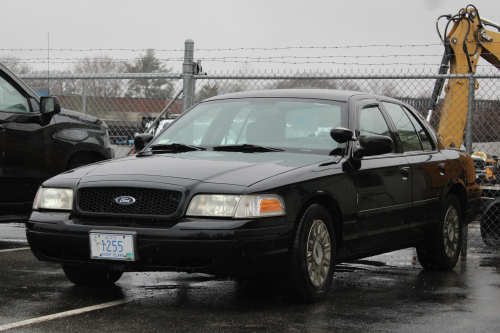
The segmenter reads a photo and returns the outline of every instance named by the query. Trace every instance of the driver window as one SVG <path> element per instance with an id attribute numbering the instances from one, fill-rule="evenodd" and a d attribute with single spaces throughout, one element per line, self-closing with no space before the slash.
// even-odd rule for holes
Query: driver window
<path id="1" fill-rule="evenodd" d="M 2 77 L 0 75 L 0 111 L 30 112 L 30 110 L 27 98 L 25 97 L 16 89 Z"/>
<path id="2" fill-rule="evenodd" d="M 358 140 L 362 143 L 365 137 L 371 135 L 382 135 L 390 137 L 392 139 L 390 131 L 388 126 L 380 110 L 377 106 L 371 106 L 364 108 L 360 112 L 358 125 L 359 131 Z M 394 152 L 394 147 L 393 149 L 390 153 Z"/>

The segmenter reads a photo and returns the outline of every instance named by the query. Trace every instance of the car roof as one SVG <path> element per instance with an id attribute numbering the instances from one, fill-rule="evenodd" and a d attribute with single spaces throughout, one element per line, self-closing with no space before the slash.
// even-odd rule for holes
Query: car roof
<path id="1" fill-rule="evenodd" d="M 358 95 L 365 95 L 367 99 L 371 97 L 375 98 L 376 95 L 364 93 L 365 92 L 342 90 L 318 89 L 276 89 L 272 90 L 261 90 L 241 92 L 231 93 L 215 96 L 203 101 L 210 101 L 230 99 L 257 98 L 301 98 L 322 99 L 346 102 L 353 96 Z"/>

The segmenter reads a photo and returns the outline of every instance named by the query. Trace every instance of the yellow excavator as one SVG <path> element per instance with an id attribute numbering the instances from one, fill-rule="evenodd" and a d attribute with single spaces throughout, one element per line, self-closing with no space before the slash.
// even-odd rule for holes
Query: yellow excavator
<path id="1" fill-rule="evenodd" d="M 479 58 L 481 57 L 500 70 L 500 24 L 481 18 L 477 9 L 474 5 L 469 5 L 454 15 L 442 15 L 437 19 L 436 26 L 439 36 L 445 47 L 445 50 L 438 74 L 447 74 L 449 69 L 450 74 L 470 74 L 475 73 Z M 468 78 L 461 79 L 450 79 L 445 88 L 445 95 L 438 130 L 438 134 L 446 147 L 454 147 L 459 148 L 462 144 L 467 118 L 469 82 Z M 438 103 L 439 97 L 442 91 L 445 79 L 438 79 L 435 85 L 429 110 L 427 121 L 430 121 L 432 114 Z M 443 17 L 448 20 L 442 36 L 438 24 Z M 495 28 L 498 32 L 485 29 L 488 28 Z M 475 83 L 477 89 L 479 84 Z"/>
<path id="2" fill-rule="evenodd" d="M 438 74 L 447 74 L 449 69 L 450 74 L 475 74 L 480 56 L 498 69 L 500 69 L 500 25 L 481 17 L 475 5 L 469 5 L 454 15 L 442 15 L 437 19 L 436 26 L 439 36 L 445 47 L 444 53 Z M 465 130 L 468 114 L 469 90 L 469 78 L 449 79 L 448 83 L 445 88 L 445 95 L 438 130 L 438 135 L 446 147 L 461 147 Z M 486 174 L 483 180 L 478 179 L 482 188 L 483 196 L 489 198 L 488 203 L 483 209 L 483 213 L 480 219 L 480 225 L 481 235 L 486 245 L 500 247 L 500 187 L 487 185 L 498 184 L 491 168 L 486 168 Z M 435 85 L 427 119 L 429 123 L 433 112 L 436 107 L 446 79 L 438 79 Z M 447 22 L 442 36 L 438 25 L 441 18 L 446 18 Z M 480 88 L 476 80 L 471 88 Z M 492 28 L 499 32 L 491 31 Z"/>

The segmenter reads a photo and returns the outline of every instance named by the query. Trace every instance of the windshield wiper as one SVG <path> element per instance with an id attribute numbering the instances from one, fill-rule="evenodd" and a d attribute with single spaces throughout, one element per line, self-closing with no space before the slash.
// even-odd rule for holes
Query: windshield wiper
<path id="1" fill-rule="evenodd" d="M 239 145 L 226 145 L 214 146 L 213 149 L 215 151 L 220 151 L 241 152 L 253 153 L 258 152 L 279 152 L 284 151 L 284 149 L 268 147 L 258 146 L 260 145 L 246 144 L 243 144 Z"/>
<path id="2" fill-rule="evenodd" d="M 161 144 L 153 145 L 150 147 L 151 151 L 151 153 L 155 154 L 156 153 L 173 153 L 182 152 L 195 151 L 206 150 L 206 148 L 199 147 L 197 146 L 193 146 L 180 143 L 173 143 L 171 144 Z"/>

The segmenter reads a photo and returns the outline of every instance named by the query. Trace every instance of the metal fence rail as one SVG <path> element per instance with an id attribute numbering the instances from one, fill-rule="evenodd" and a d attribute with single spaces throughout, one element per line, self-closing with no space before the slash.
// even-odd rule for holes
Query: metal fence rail
<path id="1" fill-rule="evenodd" d="M 436 75 L 424 72 L 419 73 L 406 71 L 377 73 L 355 72 L 320 72 L 316 71 L 291 73 L 273 72 L 200 73 L 200 64 L 194 61 L 194 42 L 187 40 L 184 61 L 181 74 L 159 73 L 49 74 L 31 74 L 19 75 L 32 87 L 50 87 L 51 94 L 60 97 L 62 107 L 102 118 L 109 126 L 112 143 L 116 149 L 117 157 L 125 156 L 130 149 L 134 134 L 142 132 L 169 106 L 159 121 L 180 113 L 199 101 L 217 95 L 233 92 L 268 89 L 305 88 L 353 90 L 384 95 L 398 99 L 412 106 L 426 118 L 436 79 L 456 80 L 465 86 L 464 94 L 454 96 L 452 107 L 468 110 L 467 124 L 459 120 L 448 119 L 448 124 L 465 131 L 463 143 L 469 153 L 476 151 L 486 153 L 483 165 L 475 166 L 482 175 L 483 197 L 481 213 L 469 227 L 467 250 L 474 252 L 500 249 L 500 163 L 494 159 L 500 155 L 500 75 L 485 73 L 473 75 Z M 437 130 L 440 122 L 444 95 L 443 91 L 431 118 L 429 123 Z M 182 98 L 174 99 L 182 91 Z"/>

